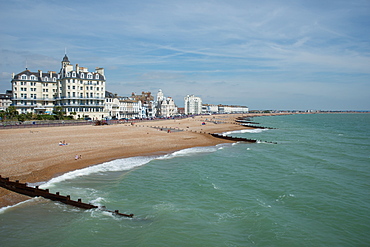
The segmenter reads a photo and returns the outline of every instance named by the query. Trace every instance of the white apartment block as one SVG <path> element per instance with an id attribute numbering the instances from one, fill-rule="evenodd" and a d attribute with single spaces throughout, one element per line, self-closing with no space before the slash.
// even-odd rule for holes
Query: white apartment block
<path id="1" fill-rule="evenodd" d="M 154 108 L 156 109 L 155 116 L 160 117 L 170 117 L 174 116 L 178 114 L 178 109 L 174 101 L 171 97 L 164 97 L 164 95 L 161 89 L 160 88 L 157 94 L 157 99 L 155 103 L 156 107 Z"/>
<path id="2" fill-rule="evenodd" d="M 226 113 L 224 114 L 233 113 L 247 113 L 249 112 L 249 108 L 245 106 L 236 106 L 222 105 L 218 105 L 219 113 Z"/>
<path id="3" fill-rule="evenodd" d="M 142 103 L 140 100 L 132 99 L 128 97 L 121 97 L 111 93 L 107 92 L 106 94 L 105 103 L 105 109 L 107 117 L 111 119 L 126 119 L 143 118 L 143 111 L 145 114 L 145 109 L 143 108 Z"/>
<path id="4" fill-rule="evenodd" d="M 12 105 L 16 108 L 19 113 L 25 113 L 48 114 L 52 113 L 54 106 L 57 93 L 57 87 L 58 73 L 51 71 L 45 73 L 40 70 L 37 72 L 32 72 L 27 69 L 20 73 L 16 74 L 16 76 L 13 72 L 11 83 L 12 83 Z"/>
<path id="5" fill-rule="evenodd" d="M 11 101 L 12 95 L 12 94 L 11 90 L 6 90 L 8 91 L 4 94 L 0 94 L 0 111 L 6 111 L 6 110 L 12 103 L 12 99 Z"/>
<path id="6" fill-rule="evenodd" d="M 193 95 L 188 95 L 185 97 L 184 98 L 185 113 L 186 115 L 195 114 L 201 114 L 202 112 L 202 99 Z"/>
<path id="7" fill-rule="evenodd" d="M 218 107 L 218 105 L 208 104 L 203 104 L 202 107 L 202 113 L 205 114 L 217 114 L 219 112 Z"/>

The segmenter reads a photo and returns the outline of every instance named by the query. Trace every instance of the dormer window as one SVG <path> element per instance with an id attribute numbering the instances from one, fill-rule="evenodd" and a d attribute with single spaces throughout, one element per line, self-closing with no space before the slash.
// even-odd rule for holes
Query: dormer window
<path id="1" fill-rule="evenodd" d="M 72 77 L 76 77 L 76 73 L 74 72 L 72 72 Z"/>
<path id="2" fill-rule="evenodd" d="M 56 82 L 56 77 L 53 77 L 53 82 Z"/>
<path id="3" fill-rule="evenodd" d="M 87 77 L 87 79 L 92 79 L 93 78 L 92 74 L 88 74 Z"/>
<path id="4" fill-rule="evenodd" d="M 84 78 L 84 73 L 81 73 L 80 76 L 82 78 Z"/>
<path id="5" fill-rule="evenodd" d="M 48 81 L 48 78 L 46 77 L 45 76 L 44 81 Z"/>
<path id="6" fill-rule="evenodd" d="M 95 79 L 99 79 L 99 74 L 96 74 L 95 77 Z"/>
<path id="7" fill-rule="evenodd" d="M 35 80 L 36 79 L 34 75 L 31 75 L 30 80 Z"/>
<path id="8" fill-rule="evenodd" d="M 70 77 L 70 73 L 68 71 L 67 76 L 68 77 Z"/>
<path id="9" fill-rule="evenodd" d="M 22 80 L 26 80 L 27 78 L 27 76 L 26 75 L 22 75 L 21 78 Z"/>

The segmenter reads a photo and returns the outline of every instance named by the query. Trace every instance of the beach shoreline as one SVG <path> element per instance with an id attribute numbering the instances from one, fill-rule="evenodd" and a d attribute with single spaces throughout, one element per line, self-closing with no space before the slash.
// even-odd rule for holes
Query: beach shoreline
<path id="1" fill-rule="evenodd" d="M 227 114 L 223 115 L 198 116 L 182 119 L 174 119 L 99 126 L 90 125 L 86 126 L 42 127 L 35 129 L 20 129 L 0 130 L 0 136 L 3 141 L 0 145 L 2 152 L 0 160 L 0 175 L 20 182 L 35 183 L 45 182 L 53 178 L 74 170 L 80 169 L 118 159 L 139 156 L 147 156 L 165 154 L 192 147 L 207 146 L 213 146 L 223 143 L 231 143 L 234 142 L 213 137 L 208 133 L 222 133 L 228 131 L 240 130 L 248 128 L 234 121 L 239 117 L 252 117 L 262 115 L 248 114 Z M 12 205 L 30 198 L 0 188 L 0 207 Z M 279 115 L 277 114 L 262 114 L 266 115 Z"/>

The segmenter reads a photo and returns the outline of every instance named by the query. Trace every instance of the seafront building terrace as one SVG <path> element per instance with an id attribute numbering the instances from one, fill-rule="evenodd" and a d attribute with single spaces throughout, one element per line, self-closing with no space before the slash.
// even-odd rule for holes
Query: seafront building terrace
<path id="1" fill-rule="evenodd" d="M 43 72 L 40 70 L 33 72 L 27 69 L 17 74 L 12 75 L 11 105 L 21 114 L 31 113 L 36 114 L 52 114 L 56 107 L 61 107 L 65 115 L 78 119 L 86 118 L 94 120 L 107 119 L 122 119 L 162 117 L 170 117 L 180 115 L 179 110 L 172 97 L 164 97 L 162 90 L 160 88 L 155 101 L 150 92 L 142 92 L 142 96 L 133 94 L 129 97 L 123 97 L 106 91 L 106 80 L 103 68 L 96 68 L 94 72 L 89 71 L 86 67 L 82 67 L 77 64 L 72 65 L 66 54 L 61 61 L 61 68 L 59 73 L 53 71 Z M 239 106 L 211 105 L 202 104 L 202 99 L 193 95 L 189 95 L 184 98 L 185 110 L 181 113 L 190 114 L 238 113 L 244 113 L 248 112 L 248 107 Z"/>

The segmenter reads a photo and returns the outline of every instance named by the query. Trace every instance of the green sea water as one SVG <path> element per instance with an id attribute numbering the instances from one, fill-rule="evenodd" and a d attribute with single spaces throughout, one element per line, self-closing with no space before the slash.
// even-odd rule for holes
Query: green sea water
<path id="1" fill-rule="evenodd" d="M 272 144 L 261 142 L 255 144 L 239 143 L 181 150 L 167 155 L 152 157 L 135 157 L 113 161 L 65 174 L 40 186 L 55 192 L 98 205 L 104 205 L 109 209 L 136 214 L 133 219 L 118 217 L 99 210 L 82 210 L 40 198 L 35 198 L 15 206 L 0 209 L 0 246 L 236 246 L 370 246 L 370 114 L 310 114 L 253 118 L 253 121 L 277 129 L 236 131 L 229 135 L 278 143 Z"/>

